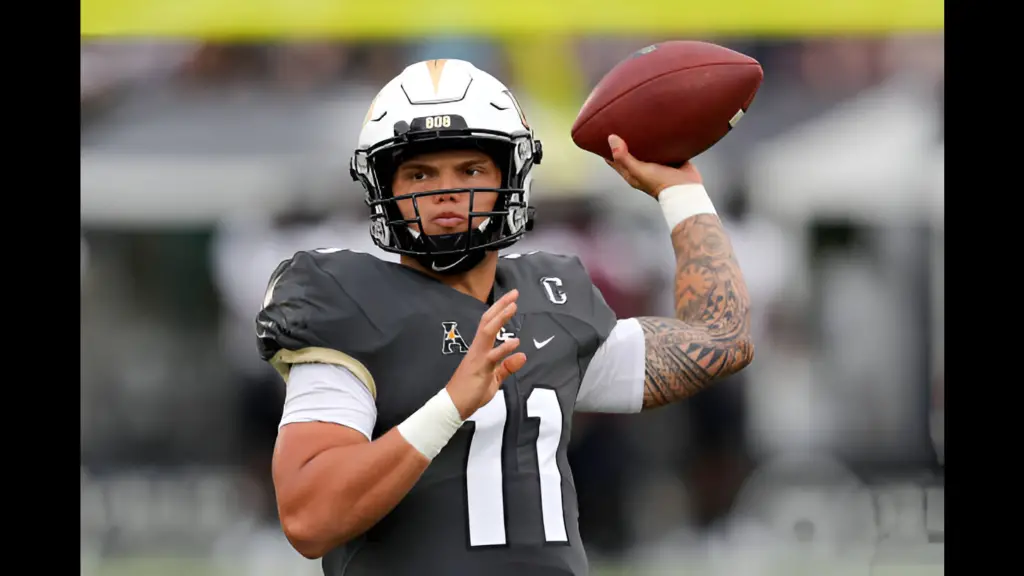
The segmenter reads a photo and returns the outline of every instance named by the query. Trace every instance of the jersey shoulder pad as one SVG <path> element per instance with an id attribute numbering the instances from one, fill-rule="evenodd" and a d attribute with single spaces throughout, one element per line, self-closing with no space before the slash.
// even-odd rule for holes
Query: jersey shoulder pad
<path id="1" fill-rule="evenodd" d="M 271 275 L 262 307 L 256 319 L 259 352 L 286 380 L 292 364 L 321 362 L 341 365 L 349 369 L 375 392 L 369 372 L 361 359 L 374 350 L 379 339 L 372 320 L 352 294 L 352 287 L 359 283 L 373 282 L 373 277 L 382 261 L 369 254 L 336 249 L 299 252 L 279 265 Z"/>
<path id="2" fill-rule="evenodd" d="M 513 275 L 522 299 L 524 292 L 540 299 L 538 307 L 556 313 L 572 316 L 592 327 L 601 341 L 609 334 L 616 321 L 615 314 L 607 304 L 602 294 L 594 284 L 584 264 L 578 256 L 536 251 L 523 254 L 510 254 L 502 256 Z"/>
<path id="3" fill-rule="evenodd" d="M 569 280 L 582 281 L 589 284 L 589 276 L 580 258 L 575 255 L 560 254 L 542 251 L 533 251 L 525 253 L 511 253 L 502 255 L 501 259 L 520 274 L 524 273 L 535 276 L 539 274 L 560 278 L 564 281 Z"/>

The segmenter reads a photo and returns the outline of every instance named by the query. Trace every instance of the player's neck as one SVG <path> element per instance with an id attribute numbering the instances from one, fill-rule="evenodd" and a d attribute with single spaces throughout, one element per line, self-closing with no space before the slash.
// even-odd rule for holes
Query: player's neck
<path id="1" fill-rule="evenodd" d="M 414 257 L 402 255 L 400 260 L 403 265 L 408 266 L 432 277 L 458 291 L 484 302 L 488 302 L 494 283 L 499 255 L 498 251 L 489 251 L 475 267 L 465 273 L 453 275 L 441 275 L 423 266 Z"/>

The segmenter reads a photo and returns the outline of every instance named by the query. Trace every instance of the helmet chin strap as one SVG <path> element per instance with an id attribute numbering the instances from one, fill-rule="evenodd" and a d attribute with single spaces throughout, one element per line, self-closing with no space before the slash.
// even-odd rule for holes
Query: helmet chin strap
<path id="1" fill-rule="evenodd" d="M 442 252 L 455 250 L 461 246 L 477 244 L 482 244 L 484 231 L 490 221 L 489 217 L 478 227 L 469 232 L 463 232 L 439 235 L 429 235 L 421 234 L 410 228 L 410 232 L 417 243 L 429 248 L 426 254 L 415 255 L 414 258 L 427 269 L 442 275 L 457 275 L 470 270 L 482 261 L 486 253 L 486 249 L 474 249 L 450 254 L 434 255 L 428 252 Z"/>

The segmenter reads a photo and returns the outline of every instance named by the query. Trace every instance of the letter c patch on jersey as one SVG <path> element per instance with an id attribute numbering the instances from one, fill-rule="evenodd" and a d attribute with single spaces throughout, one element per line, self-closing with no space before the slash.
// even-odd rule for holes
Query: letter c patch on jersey
<path id="1" fill-rule="evenodd" d="M 468 346 L 460 334 L 457 328 L 457 322 L 442 322 L 443 333 L 442 349 L 442 353 L 447 355 L 455 353 L 460 353 L 465 354 L 468 350 Z"/>
<path id="2" fill-rule="evenodd" d="M 541 279 L 541 283 L 549 300 L 553 303 L 558 305 L 565 304 L 567 300 L 565 292 L 561 290 L 563 282 L 560 278 L 554 277 L 545 277 Z"/>

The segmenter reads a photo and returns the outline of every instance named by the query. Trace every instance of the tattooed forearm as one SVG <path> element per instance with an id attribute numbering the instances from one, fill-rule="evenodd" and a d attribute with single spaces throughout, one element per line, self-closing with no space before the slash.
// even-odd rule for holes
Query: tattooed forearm
<path id="1" fill-rule="evenodd" d="M 750 338 L 750 300 L 744 280 L 730 243 L 717 216 L 704 214 L 692 217 L 676 226 L 672 233 L 676 259 L 675 297 L 676 319 L 648 317 L 638 319 L 644 331 L 646 344 L 646 374 L 644 400 L 644 409 L 656 407 L 691 396 L 715 380 L 733 374 L 749 364 L 753 357 L 753 345 Z"/>
<path id="2" fill-rule="evenodd" d="M 747 365 L 753 357 L 753 346 L 748 337 L 742 336 L 715 337 L 706 326 L 692 326 L 678 319 L 650 317 L 640 317 L 639 321 L 644 331 L 646 344 L 646 367 L 643 408 L 649 409 L 687 398 L 703 389 L 714 380 L 733 374 Z"/>

